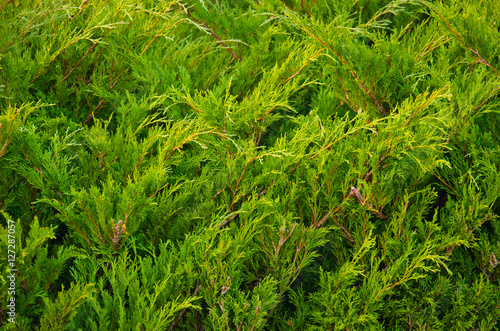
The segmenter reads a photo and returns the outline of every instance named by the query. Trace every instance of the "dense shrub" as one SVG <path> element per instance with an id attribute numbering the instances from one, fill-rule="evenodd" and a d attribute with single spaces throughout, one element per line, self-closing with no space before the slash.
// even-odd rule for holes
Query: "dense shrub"
<path id="1" fill-rule="evenodd" d="M 6 1 L 0 5 L 0 258 L 2 265 L 0 300 L 3 329 L 80 330 L 491 330 L 499 328 L 500 188 L 500 1 L 365 0 L 243 0 L 231 1 L 92 0 Z M 11 274 L 15 275 L 15 319 L 9 313 Z"/>

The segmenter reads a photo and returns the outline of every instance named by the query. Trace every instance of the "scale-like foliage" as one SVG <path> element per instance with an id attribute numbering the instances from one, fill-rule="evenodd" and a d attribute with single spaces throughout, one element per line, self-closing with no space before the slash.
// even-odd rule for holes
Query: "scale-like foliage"
<path id="1" fill-rule="evenodd" d="M 56 330 L 496 330 L 500 316 L 499 262 L 500 254 L 500 98 L 500 5 L 498 1 L 347 0 L 256 0 L 220 1 L 210 0 L 22 1 L 8 0 L 0 5 L 0 228 L 2 272 L 0 276 L 0 325 L 6 329 Z M 15 325 L 9 317 L 11 297 L 15 297 Z"/>

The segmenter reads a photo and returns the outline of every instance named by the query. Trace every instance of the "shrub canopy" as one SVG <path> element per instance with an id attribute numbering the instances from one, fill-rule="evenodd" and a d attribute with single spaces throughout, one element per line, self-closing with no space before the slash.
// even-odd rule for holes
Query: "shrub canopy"
<path id="1" fill-rule="evenodd" d="M 0 324 L 7 330 L 409 330 L 498 330 L 500 299 L 498 259 L 500 255 L 500 71 L 500 1 L 348 0 L 202 0 L 28 1 L 6 0 L 0 6 L 0 256 L 2 262 Z M 16 324 L 8 322 L 8 255 L 15 241 Z M 7 220 L 15 221 L 14 241 Z"/>

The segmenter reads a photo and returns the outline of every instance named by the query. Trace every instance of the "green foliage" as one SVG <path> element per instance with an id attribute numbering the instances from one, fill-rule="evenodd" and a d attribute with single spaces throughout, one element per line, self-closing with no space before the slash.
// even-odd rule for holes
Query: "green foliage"
<path id="1" fill-rule="evenodd" d="M 0 4 L 0 244 L 2 266 L 0 300 L 0 326 L 6 329 L 37 330 L 398 330 L 497 330 L 500 317 L 499 263 L 500 253 L 500 98 L 500 6 L 498 1 L 318 0 L 214 1 L 210 0 L 10 1 Z M 8 310 L 11 269 L 15 269 L 16 325 L 9 322 Z"/>

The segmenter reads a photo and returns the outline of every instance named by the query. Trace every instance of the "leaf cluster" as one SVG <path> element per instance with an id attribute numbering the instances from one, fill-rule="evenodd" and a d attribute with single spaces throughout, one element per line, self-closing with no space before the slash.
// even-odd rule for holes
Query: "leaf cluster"
<path id="1" fill-rule="evenodd" d="M 497 1 L 358 0 L 166 1 L 138 0 L 96 1 L 59 0 L 55 1 L 5 1 L 0 8 L 0 261 L 7 261 L 9 246 L 8 220 L 15 220 L 17 325 L 7 323 L 7 294 L 0 290 L 0 326 L 26 330 L 404 330 L 495 330 L 500 316 L 499 264 L 500 252 L 500 118 L 498 113 L 500 85 L 500 6 Z M 9 285 L 3 268 L 0 280 L 3 289 Z"/>

